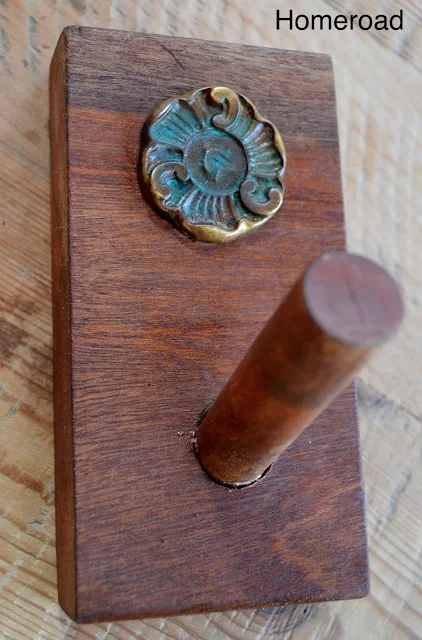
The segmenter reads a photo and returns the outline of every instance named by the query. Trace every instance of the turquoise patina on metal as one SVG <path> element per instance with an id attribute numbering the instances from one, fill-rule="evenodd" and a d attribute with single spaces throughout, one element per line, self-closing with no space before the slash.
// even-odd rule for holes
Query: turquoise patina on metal
<path id="1" fill-rule="evenodd" d="M 260 116 L 256 106 L 245 97 L 226 87 L 211 87 L 197 90 L 183 96 L 166 101 L 148 119 L 143 130 L 140 166 L 141 181 L 156 205 L 178 228 L 197 240 L 208 242 L 222 242 L 231 240 L 263 224 L 280 209 L 284 195 L 285 150 L 281 137 L 274 125 Z"/>

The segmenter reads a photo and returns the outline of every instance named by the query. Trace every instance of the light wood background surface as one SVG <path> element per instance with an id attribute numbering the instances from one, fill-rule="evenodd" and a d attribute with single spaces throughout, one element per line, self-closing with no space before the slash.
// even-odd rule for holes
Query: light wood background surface
<path id="1" fill-rule="evenodd" d="M 422 5 L 415 0 L 371 0 L 303 0 L 255 2 L 251 0 L 26 0 L 0 0 L 0 515 L 0 638 L 33 639 L 80 638 L 117 639 L 140 638 L 273 638 L 322 640 L 415 639 L 422 638 L 422 539 L 421 406 L 422 352 L 422 222 L 420 203 L 422 196 L 421 135 Z M 72 23 L 331 53 L 335 64 L 349 250 L 365 253 L 389 269 L 401 286 L 407 303 L 407 320 L 398 338 L 365 370 L 359 381 L 360 413 L 366 487 L 372 583 L 372 595 L 363 600 L 264 610 L 83 626 L 74 625 L 57 606 L 55 556 L 52 407 L 48 102 L 47 97 L 48 69 L 54 46 L 63 27 Z M 391 14 L 404 9 L 404 30 L 384 33 L 356 31 L 275 31 L 276 8 L 286 15 L 291 8 L 296 13 L 370 12 Z"/>

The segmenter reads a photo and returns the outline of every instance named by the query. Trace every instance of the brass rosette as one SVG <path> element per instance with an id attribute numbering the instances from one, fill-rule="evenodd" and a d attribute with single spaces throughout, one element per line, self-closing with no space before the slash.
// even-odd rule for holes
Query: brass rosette
<path id="1" fill-rule="evenodd" d="M 162 213 L 179 229 L 197 241 L 217 243 L 230 241 L 262 225 L 278 212 L 283 202 L 286 159 L 284 144 L 278 131 L 272 123 L 261 117 L 255 105 L 244 96 L 226 87 L 207 87 L 164 101 L 148 119 L 143 127 L 140 162 L 140 180 L 149 197 Z"/>

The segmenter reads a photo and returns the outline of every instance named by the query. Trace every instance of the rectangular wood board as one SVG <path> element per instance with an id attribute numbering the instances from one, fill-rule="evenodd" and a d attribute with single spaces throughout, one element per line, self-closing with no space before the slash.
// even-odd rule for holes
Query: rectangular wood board
<path id="1" fill-rule="evenodd" d="M 52 203 L 56 490 L 59 603 L 70 616 L 80 622 L 169 615 L 361 597 L 368 593 L 368 561 L 358 428 L 353 385 L 347 389 L 283 455 L 261 482 L 243 490 L 228 490 L 209 481 L 192 453 L 191 438 L 200 412 L 217 395 L 246 350 L 303 268 L 322 251 L 344 249 L 344 222 L 333 72 L 329 56 L 72 26 L 62 33 L 51 66 Z M 141 195 L 136 171 L 142 126 L 147 116 L 164 100 L 203 86 L 226 85 L 249 97 L 279 129 L 286 145 L 288 164 L 285 202 L 279 214 L 257 231 L 228 245 L 207 245 L 191 241 L 159 216 Z"/>

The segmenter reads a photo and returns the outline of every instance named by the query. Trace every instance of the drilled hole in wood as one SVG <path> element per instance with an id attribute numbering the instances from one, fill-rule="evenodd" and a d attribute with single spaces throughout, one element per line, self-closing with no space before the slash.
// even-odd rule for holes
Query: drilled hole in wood
<path id="1" fill-rule="evenodd" d="M 198 462 L 206 476 L 214 483 L 231 490 L 236 489 L 236 490 L 248 488 L 260 482 L 269 471 L 272 465 L 271 465 L 264 471 L 260 477 L 246 483 L 237 483 L 233 484 L 220 481 L 213 477 L 205 468 L 202 463 L 200 458 L 197 437 L 197 432 L 202 422 L 214 403 L 214 401 L 210 401 L 205 407 L 197 419 L 196 426 L 193 431 L 192 442 L 192 446 L 193 452 Z"/>

